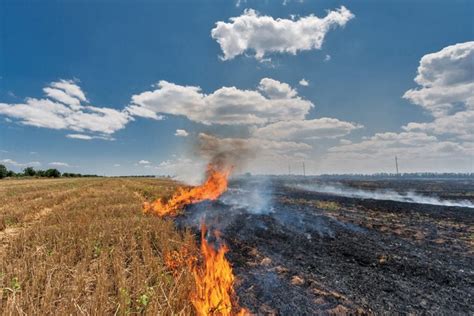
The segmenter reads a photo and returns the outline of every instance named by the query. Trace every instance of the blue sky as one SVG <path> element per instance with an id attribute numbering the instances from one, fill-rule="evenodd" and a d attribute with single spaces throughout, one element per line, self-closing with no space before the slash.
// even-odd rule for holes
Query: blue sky
<path id="1" fill-rule="evenodd" d="M 104 174 L 176 174 L 183 170 L 195 170 L 194 163 L 203 159 L 194 152 L 198 134 L 203 132 L 221 138 L 259 139 L 251 142 L 268 150 L 247 161 L 241 170 L 266 173 L 286 173 L 288 161 L 305 160 L 310 173 L 393 171 L 393 153 L 400 156 L 401 168 L 407 171 L 472 171 L 473 138 L 471 130 L 472 93 L 451 101 L 450 111 L 439 112 L 437 105 L 411 97 L 403 98 L 406 91 L 423 87 L 414 81 L 423 56 L 438 52 L 444 68 L 428 70 L 446 77 L 460 60 L 445 62 L 442 51 L 446 47 L 473 41 L 473 1 L 286 1 L 249 0 L 238 3 L 234 1 L 175 1 L 40 1 L 1 1 L 0 9 L 0 105 L 0 159 L 12 169 L 19 170 L 30 164 L 42 169 L 56 164 L 62 171 L 85 172 Z M 209 121 L 203 115 L 174 115 L 171 109 L 163 110 L 157 99 L 142 101 L 141 108 L 153 109 L 163 120 L 152 119 L 131 113 L 122 127 L 107 132 L 84 129 L 80 125 L 51 126 L 28 123 L 28 118 L 11 110 L 13 106 L 25 103 L 26 98 L 45 99 L 44 88 L 62 80 L 79 87 L 87 99 L 84 104 L 123 111 L 132 104 L 132 96 L 161 89 L 151 86 L 162 80 L 180 87 L 200 87 L 200 92 L 209 95 L 223 87 L 235 87 L 241 91 L 258 91 L 263 78 L 272 78 L 271 85 L 287 83 L 301 100 L 314 104 L 302 116 L 294 113 L 293 128 L 308 132 L 284 136 L 272 126 L 265 129 L 272 136 L 262 137 L 266 125 L 287 121 L 284 117 L 269 119 L 260 113 L 264 121 L 225 125 L 214 116 Z M 297 50 L 295 54 L 268 50 L 262 58 L 257 57 L 251 47 L 228 60 L 223 60 L 224 51 L 218 40 L 226 36 L 210 36 L 218 21 L 231 24 L 229 18 L 245 16 L 250 8 L 258 12 L 251 18 L 258 22 L 263 17 L 288 19 L 294 22 L 311 15 L 322 18 L 330 11 L 336 12 L 342 5 L 354 16 L 341 24 L 331 24 L 320 46 Z M 469 85 L 473 82 L 472 55 L 468 54 L 460 62 L 467 66 L 467 79 L 454 83 Z M 449 123 L 459 111 L 464 118 L 456 133 L 439 129 Z M 307 33 L 294 36 L 288 46 L 300 47 Z M 256 46 L 267 44 L 264 33 L 255 35 Z M 88 140 L 65 137 L 77 134 L 101 138 Z M 187 130 L 187 137 L 174 136 L 177 129 Z M 310 121 L 328 117 L 336 121 Z M 298 83 L 304 78 L 308 83 L 307 87 Z M 427 148 L 417 153 L 412 147 Z M 391 138 L 391 143 L 379 143 L 387 138 Z M 424 124 L 408 128 L 409 123 Z M 320 136 L 322 123 L 326 128 Z M 288 150 L 273 149 L 287 146 Z"/>

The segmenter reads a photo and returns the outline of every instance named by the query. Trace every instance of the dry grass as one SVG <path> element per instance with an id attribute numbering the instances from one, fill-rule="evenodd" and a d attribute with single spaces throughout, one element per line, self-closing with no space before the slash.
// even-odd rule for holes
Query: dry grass
<path id="1" fill-rule="evenodd" d="M 194 238 L 189 232 L 181 233 L 176 231 L 172 222 L 141 214 L 141 204 L 144 200 L 173 192 L 175 183 L 163 180 L 122 178 L 124 179 L 77 179 L 0 181 L 0 288 L 1 292 L 0 311 L 5 315 L 27 314 L 31 315 L 130 314 L 188 315 L 193 313 L 188 297 L 193 285 L 192 274 L 184 267 L 177 271 L 169 271 L 164 264 L 164 258 L 170 251 L 178 249 L 184 244 L 191 245 L 191 251 L 196 252 Z"/>

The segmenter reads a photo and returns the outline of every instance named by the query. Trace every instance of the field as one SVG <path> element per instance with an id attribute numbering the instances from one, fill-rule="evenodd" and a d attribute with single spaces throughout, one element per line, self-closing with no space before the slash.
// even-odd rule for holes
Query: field
<path id="1" fill-rule="evenodd" d="M 178 185 L 173 181 L 156 179 L 116 178 L 39 180 L 8 180 L 0 182 L 0 286 L 2 293 L 0 308 L 3 314 L 106 315 L 110 314 L 191 315 L 195 312 L 189 299 L 194 287 L 193 276 L 185 266 L 171 272 L 165 263 L 166 254 L 185 245 L 194 256 L 198 254 L 197 246 L 200 224 L 205 221 L 210 230 L 219 230 L 229 249 L 227 256 L 233 267 L 236 278 L 236 291 L 240 305 L 259 315 L 332 315 L 397 313 L 420 314 L 472 314 L 474 303 L 474 216 L 472 208 L 342 196 L 298 186 L 300 180 L 252 178 L 231 181 L 228 191 L 218 200 L 188 206 L 183 214 L 172 220 L 141 214 L 142 203 L 163 196 L 169 196 Z M 473 200 L 474 182 L 444 181 L 385 182 L 352 180 L 342 183 L 348 187 L 368 190 L 389 189 L 399 191 L 408 187 L 419 194 L 434 193 L 441 198 Z M 315 184 L 309 180 L 305 180 L 309 186 Z"/>
<path id="2" fill-rule="evenodd" d="M 177 220 L 182 227 L 196 226 L 203 220 L 221 231 L 230 247 L 229 257 L 239 281 L 238 294 L 241 305 L 260 315 L 289 315 L 404 314 L 472 314 L 474 303 L 474 208 L 342 196 L 316 190 L 337 184 L 308 179 L 253 179 L 235 180 L 219 201 L 189 207 L 185 215 Z M 346 189 L 363 187 L 373 190 L 415 191 L 419 194 L 431 194 L 452 199 L 473 200 L 474 182 L 470 181 L 352 181 L 343 185 Z"/>
<path id="3" fill-rule="evenodd" d="M 0 289 L 2 293 L 0 309 L 4 315 L 54 315 L 85 314 L 99 315 L 114 314 L 121 315 L 139 313 L 146 311 L 151 314 L 169 315 L 174 314 L 188 315 L 193 312 L 188 298 L 192 287 L 190 272 L 185 269 L 176 272 L 176 278 L 168 272 L 163 262 L 163 254 L 180 247 L 184 243 L 194 246 L 194 238 L 188 233 L 177 232 L 172 222 L 155 217 L 141 215 L 141 205 L 144 200 L 172 192 L 175 184 L 169 181 L 140 179 L 89 179 L 28 180 L 8 180 L 0 182 Z"/>

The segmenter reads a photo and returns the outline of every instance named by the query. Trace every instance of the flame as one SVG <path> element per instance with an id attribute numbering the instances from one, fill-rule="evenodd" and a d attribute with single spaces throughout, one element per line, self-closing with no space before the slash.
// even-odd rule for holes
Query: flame
<path id="1" fill-rule="evenodd" d="M 227 246 L 223 245 L 217 250 L 208 243 L 205 237 L 206 231 L 205 225 L 201 230 L 201 251 L 203 258 L 202 266 L 193 266 L 192 270 L 196 285 L 195 291 L 190 298 L 198 316 L 216 315 L 222 316 L 233 315 L 250 315 L 246 309 L 240 309 L 237 304 L 232 300 L 235 298 L 234 283 L 234 277 L 230 263 L 225 257 L 228 250 Z"/>
<path id="2" fill-rule="evenodd" d="M 207 168 L 207 177 L 205 182 L 200 186 L 189 188 L 179 188 L 177 192 L 172 197 L 166 201 L 163 199 L 158 199 L 151 203 L 145 202 L 143 206 L 143 211 L 146 213 L 154 213 L 160 216 L 176 216 L 187 204 L 194 204 L 206 200 L 215 200 L 223 193 L 227 190 L 228 184 L 228 178 L 231 172 L 231 168 L 227 168 L 223 170 L 219 170 L 214 166 L 210 164 Z"/>
<path id="3" fill-rule="evenodd" d="M 177 250 L 175 250 L 165 253 L 164 260 L 165 264 L 175 277 L 179 275 L 180 270 L 185 267 L 192 268 L 195 264 L 198 258 L 191 252 L 187 246 L 182 246 Z"/>
<path id="4" fill-rule="evenodd" d="M 197 265 L 197 258 L 190 253 L 188 247 L 183 247 L 165 254 L 165 263 L 174 275 L 182 267 L 186 265 L 192 272 L 195 282 L 195 289 L 190 298 L 198 316 L 214 315 L 219 316 L 228 316 L 232 315 L 241 316 L 251 315 L 249 311 L 239 307 L 235 300 L 234 282 L 235 278 L 229 261 L 225 258 L 228 248 L 224 245 L 216 249 L 205 240 L 206 230 L 204 225 L 201 230 L 201 243 L 202 265 Z M 200 202 L 206 200 L 215 200 L 228 189 L 228 178 L 233 168 L 227 168 L 221 170 L 210 163 L 207 168 L 207 177 L 205 182 L 200 186 L 189 188 L 180 188 L 169 200 L 159 199 L 151 203 L 143 203 L 143 213 L 152 213 L 159 216 L 177 216 L 186 205 Z M 215 230 L 214 235 L 218 238 L 220 233 Z"/>

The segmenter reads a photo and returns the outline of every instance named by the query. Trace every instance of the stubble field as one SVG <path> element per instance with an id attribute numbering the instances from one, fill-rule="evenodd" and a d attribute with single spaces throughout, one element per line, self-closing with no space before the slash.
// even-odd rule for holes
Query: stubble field
<path id="1" fill-rule="evenodd" d="M 152 216 L 144 216 L 141 211 L 143 201 L 172 193 L 177 184 L 166 180 L 125 178 L 115 179 L 89 179 L 27 180 L 8 180 L 0 182 L 0 312 L 5 315 L 70 315 L 139 314 L 145 312 L 152 314 L 168 315 L 175 314 L 188 315 L 192 313 L 192 306 L 188 298 L 193 285 L 191 273 L 185 268 L 170 273 L 164 263 L 164 255 L 184 244 L 196 251 L 194 237 L 186 231 L 177 232 L 172 222 Z"/>

